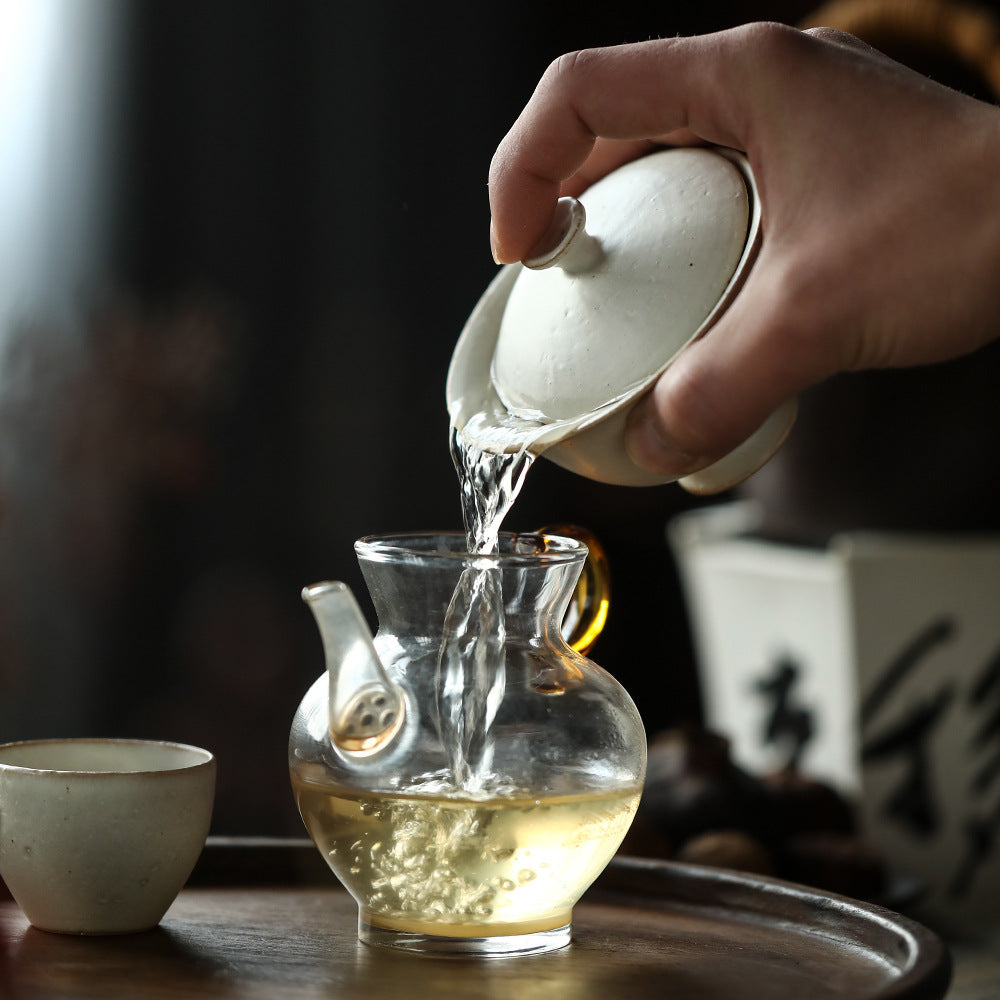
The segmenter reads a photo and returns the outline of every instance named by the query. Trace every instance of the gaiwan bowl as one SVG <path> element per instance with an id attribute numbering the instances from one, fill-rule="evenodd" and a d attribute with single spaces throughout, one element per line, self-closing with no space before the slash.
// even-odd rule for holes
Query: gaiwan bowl
<path id="1" fill-rule="evenodd" d="M 110 739 L 56 739 L 0 745 L 0 874 L 32 926 L 49 931 L 77 934 L 115 934 L 147 930 L 158 924 L 191 873 L 205 843 L 213 808 L 216 762 L 210 751 L 177 743 Z"/>
<path id="2" fill-rule="evenodd" d="M 762 239 L 760 203 L 752 170 L 744 156 L 731 150 L 678 148 L 659 151 L 619 168 L 589 188 L 580 199 L 562 198 L 540 253 L 522 263 L 505 266 L 488 287 L 466 323 L 453 353 L 446 390 L 452 425 L 474 436 L 483 428 L 483 447 L 498 451 L 494 426 L 503 425 L 501 450 L 516 451 L 522 446 L 590 479 L 621 485 L 649 485 L 671 481 L 634 466 L 625 452 L 623 439 L 628 412 L 684 349 L 707 332 L 738 293 L 756 257 Z M 755 471 L 779 448 L 796 417 L 794 401 L 777 410 L 746 442 L 711 466 L 679 480 L 688 491 L 707 494 L 729 488 Z"/>

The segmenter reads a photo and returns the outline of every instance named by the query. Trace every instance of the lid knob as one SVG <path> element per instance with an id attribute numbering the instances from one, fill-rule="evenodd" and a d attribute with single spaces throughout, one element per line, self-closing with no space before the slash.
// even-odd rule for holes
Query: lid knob
<path id="1" fill-rule="evenodd" d="M 532 270 L 542 270 L 556 265 L 569 274 L 593 271 L 603 259 L 604 253 L 600 242 L 585 231 L 586 211 L 582 203 L 573 197 L 562 197 L 558 201 L 551 223 L 539 245 L 545 249 L 524 260 L 523 265 Z"/>

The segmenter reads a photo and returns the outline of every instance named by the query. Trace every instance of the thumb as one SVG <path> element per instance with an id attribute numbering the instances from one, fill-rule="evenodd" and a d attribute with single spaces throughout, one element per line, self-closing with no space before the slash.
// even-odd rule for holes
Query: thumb
<path id="1" fill-rule="evenodd" d="M 772 291 L 765 260 L 759 259 L 745 286 L 717 324 L 677 356 L 648 394 L 637 403 L 629 417 L 624 447 L 635 464 L 658 475 L 676 477 L 687 475 L 714 462 L 749 438 L 777 408 L 800 392 L 842 367 L 807 326 L 797 324 L 790 310 L 781 309 Z"/>

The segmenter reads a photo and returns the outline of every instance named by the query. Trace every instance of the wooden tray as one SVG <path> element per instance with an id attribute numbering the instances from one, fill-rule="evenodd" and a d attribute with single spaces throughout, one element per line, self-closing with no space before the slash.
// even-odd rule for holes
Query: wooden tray
<path id="1" fill-rule="evenodd" d="M 573 945 L 561 951 L 527 958 L 483 959 L 434 958 L 369 948 L 356 941 L 356 903 L 335 883 L 309 842 L 211 841 L 192 880 L 155 931 L 130 936 L 91 938 L 54 935 L 31 928 L 13 902 L 0 903 L 1 997 L 16 1000 L 178 998 L 403 998 L 445 997 L 461 1000 L 513 997 L 524 1000 L 609 1000 L 653 997 L 676 1000 L 934 1000 L 944 997 L 950 977 L 950 957 L 940 940 L 927 929 L 891 911 L 784 883 L 701 867 L 635 859 L 616 859 L 575 910 Z"/>

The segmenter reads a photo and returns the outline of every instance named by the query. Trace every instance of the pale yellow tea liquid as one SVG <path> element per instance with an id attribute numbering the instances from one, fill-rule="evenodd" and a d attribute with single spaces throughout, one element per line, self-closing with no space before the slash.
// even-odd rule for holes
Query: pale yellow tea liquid
<path id="1" fill-rule="evenodd" d="M 292 776 L 296 800 L 307 829 L 338 878 L 359 902 L 362 919 L 377 927 L 413 933 L 463 937 L 528 934 L 562 927 L 570 923 L 573 904 L 612 858 L 629 827 L 639 801 L 639 788 L 605 794 L 541 798 L 525 794 L 481 799 L 408 795 L 373 795 L 333 785 L 307 766 Z"/>

